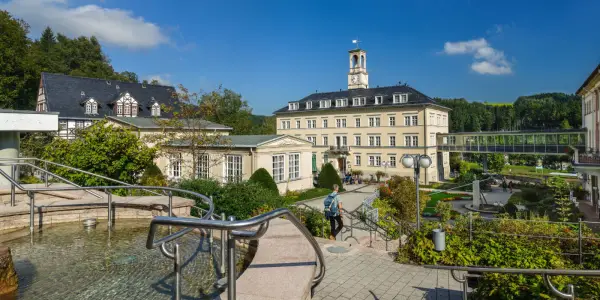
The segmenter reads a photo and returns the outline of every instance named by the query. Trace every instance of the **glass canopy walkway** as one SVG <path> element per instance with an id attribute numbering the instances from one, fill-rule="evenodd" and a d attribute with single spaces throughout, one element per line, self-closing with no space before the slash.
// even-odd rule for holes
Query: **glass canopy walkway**
<path id="1" fill-rule="evenodd" d="M 469 153 L 495 153 L 518 154 L 561 155 L 568 154 L 570 150 L 574 148 L 581 152 L 585 152 L 587 129 L 574 129 L 570 130 L 538 131 L 511 131 L 489 132 L 475 132 L 441 133 L 437 133 L 437 145 L 438 151 L 458 152 Z"/>

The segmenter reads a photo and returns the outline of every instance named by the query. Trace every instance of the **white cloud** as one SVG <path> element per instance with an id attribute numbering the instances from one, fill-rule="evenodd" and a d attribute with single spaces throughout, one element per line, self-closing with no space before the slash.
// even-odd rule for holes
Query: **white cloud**
<path id="1" fill-rule="evenodd" d="M 170 79 L 171 75 L 169 74 L 157 74 L 155 75 L 150 75 L 146 78 L 148 82 L 155 80 L 159 82 L 159 84 L 164 85 L 171 85 L 171 83 Z"/>
<path id="2" fill-rule="evenodd" d="M 0 3 L 0 10 L 6 10 L 29 23 L 34 29 L 41 30 L 48 25 L 55 31 L 71 37 L 86 36 L 95 36 L 103 43 L 134 49 L 149 48 L 171 42 L 158 25 L 146 21 L 141 17 L 137 17 L 130 11 L 114 8 L 105 8 L 95 5 L 86 5 L 74 7 L 69 7 L 66 0 L 12 0 L 5 3 Z"/>
<path id="3" fill-rule="evenodd" d="M 446 42 L 444 45 L 444 49 L 443 53 L 450 55 L 468 54 L 473 55 L 474 61 L 471 66 L 472 70 L 480 74 L 501 75 L 512 73 L 512 66 L 507 60 L 503 52 L 495 49 L 483 38 L 477 39 L 467 41 L 453 42 Z"/>

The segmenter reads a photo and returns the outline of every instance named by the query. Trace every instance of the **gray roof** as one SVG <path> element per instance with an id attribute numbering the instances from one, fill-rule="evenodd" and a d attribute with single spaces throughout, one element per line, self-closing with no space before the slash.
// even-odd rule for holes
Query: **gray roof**
<path id="1" fill-rule="evenodd" d="M 413 88 L 405 85 L 398 85 L 392 86 L 361 89 L 342 90 L 335 92 L 313 93 L 297 101 L 290 102 L 299 102 L 300 106 L 298 110 L 289 110 L 288 105 L 274 112 L 274 114 L 293 113 L 316 111 L 359 108 L 366 107 L 414 106 L 417 105 L 434 105 L 443 108 L 450 109 L 440 105 L 436 101 Z M 408 103 L 393 103 L 393 94 L 408 94 Z M 366 97 L 366 104 L 363 106 L 352 106 L 352 99 L 355 97 Z M 335 99 L 348 99 L 348 107 L 335 107 Z M 319 108 L 319 100 L 331 100 L 332 104 L 330 108 Z M 375 96 L 383 96 L 382 104 L 375 104 Z M 312 109 L 306 109 L 306 102 L 313 102 Z"/>
<path id="2" fill-rule="evenodd" d="M 60 118 L 102 118 L 106 116 L 115 115 L 113 110 L 114 106 L 114 101 L 117 100 L 120 94 L 127 92 L 137 101 L 139 106 L 138 117 L 151 117 L 151 105 L 155 100 L 160 104 L 164 104 L 171 107 L 175 106 L 178 100 L 175 93 L 175 89 L 171 86 L 167 86 L 125 82 L 112 80 L 71 76 L 61 74 L 43 73 L 41 75 L 42 84 L 45 90 L 48 111 L 55 112 L 59 112 Z M 85 115 L 84 100 L 92 98 L 98 102 L 98 115 Z M 163 112 L 163 116 L 170 116 Z"/>
<path id="3" fill-rule="evenodd" d="M 158 129 L 162 128 L 157 122 L 157 118 L 151 117 L 121 117 L 109 116 L 108 119 L 120 122 L 137 128 L 144 129 Z M 187 129 L 191 128 L 213 130 L 232 130 L 231 127 L 219 124 L 204 120 L 192 120 L 195 121 L 200 122 L 200 125 L 195 125 L 192 127 L 187 126 L 186 127 L 184 123 L 183 129 Z M 168 120 L 163 118 L 162 120 Z"/>
<path id="4" fill-rule="evenodd" d="M 220 147 L 243 148 L 252 148 L 260 146 L 264 144 L 278 139 L 287 136 L 285 135 L 231 135 L 227 136 L 222 136 L 223 142 L 218 145 L 213 145 L 213 147 Z M 170 144 L 173 146 L 186 146 L 190 144 L 186 142 L 188 141 L 181 140 L 177 141 L 174 141 Z M 305 142 L 309 143 L 308 141 Z"/>

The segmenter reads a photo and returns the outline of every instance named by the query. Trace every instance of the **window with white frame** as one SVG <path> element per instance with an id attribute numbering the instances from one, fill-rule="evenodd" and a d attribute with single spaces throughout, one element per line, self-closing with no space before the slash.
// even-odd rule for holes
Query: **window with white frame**
<path id="1" fill-rule="evenodd" d="M 396 167 L 396 156 L 390 156 L 389 159 L 389 166 L 392 167 Z"/>
<path id="2" fill-rule="evenodd" d="M 323 163 L 328 163 L 329 161 L 328 153 L 326 151 L 323 155 Z"/>
<path id="3" fill-rule="evenodd" d="M 328 146 L 328 138 L 327 136 L 323 136 L 322 138 L 323 140 L 323 144 L 324 146 Z"/>
<path id="4" fill-rule="evenodd" d="M 382 104 L 383 100 L 383 96 L 375 96 L 375 104 L 377 105 Z"/>
<path id="5" fill-rule="evenodd" d="M 389 146 L 394 147 L 396 146 L 396 136 L 389 136 Z"/>
<path id="6" fill-rule="evenodd" d="M 430 133 L 430 146 L 435 146 L 436 144 L 436 134 L 434 133 Z"/>
<path id="7" fill-rule="evenodd" d="M 323 128 L 327 128 L 328 126 L 328 121 L 327 119 L 323 119 L 322 122 L 322 126 Z"/>
<path id="8" fill-rule="evenodd" d="M 354 163 L 355 166 L 360 166 L 361 164 L 361 155 L 357 154 L 354 158 L 355 158 Z"/>
<path id="9" fill-rule="evenodd" d="M 85 104 L 85 114 L 91 114 L 92 112 L 92 108 L 91 101 L 87 101 Z"/>
<path id="10" fill-rule="evenodd" d="M 407 103 L 408 101 L 408 94 L 401 94 L 400 101 L 402 103 Z"/>
<path id="11" fill-rule="evenodd" d="M 293 154 L 289 154 L 288 163 L 289 168 L 288 169 L 288 173 L 289 171 L 288 177 L 290 180 L 299 179 L 300 177 L 300 154 L 298 153 L 291 153 Z"/>
<path id="12" fill-rule="evenodd" d="M 396 121 L 395 116 L 390 116 L 389 119 L 389 126 L 396 126 L 396 122 L 394 121 Z"/>
<path id="13" fill-rule="evenodd" d="M 369 136 L 368 141 L 369 141 L 368 145 L 371 146 L 375 146 L 375 137 L 373 136 Z"/>
<path id="14" fill-rule="evenodd" d="M 441 116 L 439 113 L 437 116 L 437 121 L 436 125 L 440 126 L 444 124 L 441 123 Z"/>
<path id="15" fill-rule="evenodd" d="M 357 97 L 353 98 L 353 106 L 364 106 L 366 103 L 366 97 Z"/>
<path id="16" fill-rule="evenodd" d="M 293 103 L 289 103 L 289 110 L 298 110 L 299 108 L 299 103 L 297 102 L 291 102 Z"/>
<path id="17" fill-rule="evenodd" d="M 75 128 L 80 128 L 78 129 L 84 128 L 84 121 L 76 121 Z"/>
<path id="18" fill-rule="evenodd" d="M 336 127 L 339 128 L 345 128 L 346 126 L 346 119 L 336 119 Z"/>
<path id="19" fill-rule="evenodd" d="M 123 103 L 117 103 L 117 116 L 122 116 L 123 114 Z"/>
<path id="20" fill-rule="evenodd" d="M 456 136 L 450 136 L 449 139 L 449 144 L 454 145 L 456 144 Z"/>
<path id="21" fill-rule="evenodd" d="M 414 126 L 418 126 L 418 116 L 416 115 L 412 116 L 411 117 L 411 125 Z"/>
<path id="22" fill-rule="evenodd" d="M 429 125 L 434 125 L 435 115 L 436 114 L 430 113 L 429 116 Z"/>
<path id="23" fill-rule="evenodd" d="M 331 100 L 321 100 L 319 101 L 320 105 L 320 108 L 330 108 L 331 106 Z"/>
<path id="24" fill-rule="evenodd" d="M 404 126 L 411 126 L 411 116 L 405 116 L 404 119 Z"/>
<path id="25" fill-rule="evenodd" d="M 296 128 L 301 128 L 301 121 L 300 120 L 296 120 Z"/>
<path id="26" fill-rule="evenodd" d="M 272 158 L 272 170 L 273 178 L 275 182 L 280 182 L 284 180 L 285 160 L 285 155 L 281 154 L 277 155 L 273 155 Z"/>
<path id="27" fill-rule="evenodd" d="M 341 146 L 347 146 L 347 136 L 342 136 L 341 141 Z"/>
<path id="28" fill-rule="evenodd" d="M 307 120 L 307 128 L 316 128 L 316 120 Z"/>
<path id="29" fill-rule="evenodd" d="M 348 100 L 346 99 L 336 99 L 336 107 L 346 107 L 348 104 Z"/>
<path id="30" fill-rule="evenodd" d="M 412 147 L 418 147 L 418 136 L 412 136 Z"/>
<path id="31" fill-rule="evenodd" d="M 316 136 L 310 136 L 306 138 L 308 139 L 307 140 L 313 144 L 314 146 L 316 143 Z"/>
<path id="32" fill-rule="evenodd" d="M 292 128 L 290 126 L 290 121 L 288 120 L 282 120 L 281 123 L 281 129 L 288 129 Z"/>
<path id="33" fill-rule="evenodd" d="M 225 160 L 224 171 L 225 177 L 225 181 L 230 183 L 233 182 L 241 182 L 242 178 L 242 155 L 227 155 Z"/>
<path id="34" fill-rule="evenodd" d="M 125 101 L 124 108 L 124 112 L 125 116 L 130 116 L 131 114 L 131 105 L 130 101 Z"/>
<path id="35" fill-rule="evenodd" d="M 183 154 L 179 153 L 171 156 L 169 162 L 169 177 L 176 179 L 182 178 L 181 177 L 182 173 L 181 175 L 182 168 L 181 163 L 182 165 L 182 155 Z"/>
<path id="36" fill-rule="evenodd" d="M 131 115 L 132 117 L 136 117 L 138 113 L 139 108 L 137 102 L 133 101 L 132 100 L 131 107 Z"/>
<path id="37" fill-rule="evenodd" d="M 354 137 L 355 141 L 355 146 L 361 146 L 361 136 L 356 136 Z"/>
<path id="38" fill-rule="evenodd" d="M 442 124 L 443 126 L 447 126 L 447 119 L 446 115 L 443 115 L 442 118 Z"/>
<path id="39" fill-rule="evenodd" d="M 369 117 L 369 126 L 372 127 L 380 127 L 380 117 Z"/>
<path id="40" fill-rule="evenodd" d="M 360 118 L 356 118 L 355 121 L 355 127 L 361 127 L 361 120 Z"/>
<path id="41" fill-rule="evenodd" d="M 411 147 L 412 143 L 412 136 L 404 136 L 405 140 L 405 146 L 407 147 Z"/>
<path id="42" fill-rule="evenodd" d="M 154 103 L 151 108 L 151 116 L 160 116 L 161 112 L 161 109 L 159 104 L 158 103 Z"/>
<path id="43" fill-rule="evenodd" d="M 381 156 L 379 155 L 369 155 L 369 166 L 381 166 Z"/>
<path id="44" fill-rule="evenodd" d="M 210 176 L 210 169 L 209 171 L 210 165 L 209 154 L 203 154 L 198 157 L 198 159 L 196 171 L 197 177 L 200 179 L 208 179 Z"/>
<path id="45" fill-rule="evenodd" d="M 379 146 L 377 147 L 381 146 L 381 136 L 375 136 L 375 146 Z"/>

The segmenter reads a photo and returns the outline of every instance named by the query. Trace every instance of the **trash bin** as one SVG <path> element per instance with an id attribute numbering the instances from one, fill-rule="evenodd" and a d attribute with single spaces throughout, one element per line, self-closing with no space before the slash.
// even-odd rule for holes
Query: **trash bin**
<path id="1" fill-rule="evenodd" d="M 445 249 L 445 232 L 441 229 L 434 229 L 433 232 L 433 237 L 434 249 L 437 251 L 444 251 Z"/>

